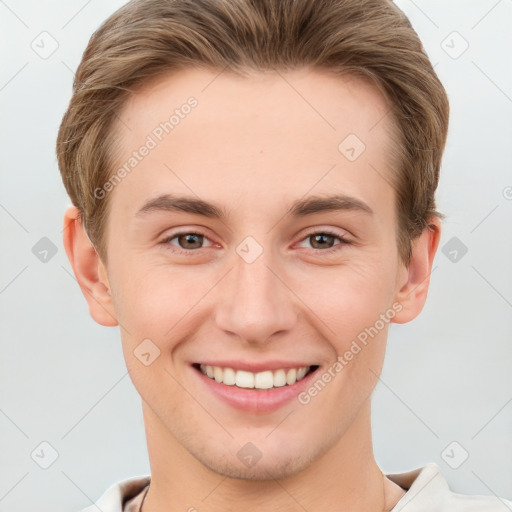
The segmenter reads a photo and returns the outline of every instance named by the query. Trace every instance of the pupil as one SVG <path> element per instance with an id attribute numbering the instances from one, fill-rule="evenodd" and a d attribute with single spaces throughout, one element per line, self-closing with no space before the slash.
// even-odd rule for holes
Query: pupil
<path id="1" fill-rule="evenodd" d="M 331 239 L 331 241 L 333 237 L 331 235 L 323 234 L 317 234 L 319 235 L 314 235 L 315 245 L 317 242 L 319 238 L 321 243 L 322 240 L 320 239 L 324 239 L 325 242 L 325 239 Z"/>
<path id="2" fill-rule="evenodd" d="M 185 239 L 186 244 L 192 243 L 190 244 L 194 245 L 194 239 L 196 240 L 195 242 L 196 246 L 192 247 L 195 248 L 200 247 L 202 239 L 202 235 L 194 234 L 186 234 L 179 238 Z M 189 246 L 185 248 L 190 248 L 190 246 Z"/>

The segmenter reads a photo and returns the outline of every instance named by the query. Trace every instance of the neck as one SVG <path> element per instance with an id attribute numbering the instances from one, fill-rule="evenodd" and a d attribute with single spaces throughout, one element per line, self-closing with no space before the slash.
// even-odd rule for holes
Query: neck
<path id="1" fill-rule="evenodd" d="M 369 399 L 351 426 L 337 442 L 302 471 L 284 478 L 273 478 L 272 473 L 267 480 L 245 480 L 227 477 L 211 470 L 203 465 L 185 449 L 165 427 L 143 401 L 143 409 L 151 471 L 151 484 L 144 502 L 143 512 L 178 512 L 200 510 L 204 512 L 223 512 L 234 507 L 249 512 L 255 512 L 266 508 L 276 512 L 301 512 L 308 510 L 367 512 L 381 512 L 390 509 L 403 494 L 398 487 L 383 476 L 373 457 L 370 418 L 370 404 Z"/>

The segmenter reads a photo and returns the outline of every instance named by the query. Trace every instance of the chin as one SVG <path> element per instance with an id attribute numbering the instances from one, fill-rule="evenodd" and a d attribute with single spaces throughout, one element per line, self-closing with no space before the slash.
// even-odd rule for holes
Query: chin
<path id="1" fill-rule="evenodd" d="M 226 443 L 222 452 L 208 448 L 203 450 L 199 447 L 189 448 L 190 453 L 203 465 L 213 472 L 226 477 L 234 479 L 252 481 L 268 481 L 290 477 L 306 469 L 325 452 L 329 450 L 329 446 L 319 446 L 315 448 L 312 444 L 306 442 L 295 448 L 280 442 L 277 446 L 267 442 L 265 447 L 263 441 L 247 442 L 241 443 L 235 440 L 231 443 Z M 307 453 L 303 450 L 307 448 Z"/>
<path id="2" fill-rule="evenodd" d="M 271 457 L 267 457 L 267 460 L 263 460 L 263 457 L 251 467 L 246 467 L 237 459 L 236 461 L 222 460 L 217 459 L 213 460 L 200 460 L 201 463 L 217 474 L 233 479 L 249 481 L 267 481 L 286 478 L 294 475 L 307 468 L 311 462 L 300 457 L 290 458 L 289 456 L 283 460 L 277 460 Z"/>

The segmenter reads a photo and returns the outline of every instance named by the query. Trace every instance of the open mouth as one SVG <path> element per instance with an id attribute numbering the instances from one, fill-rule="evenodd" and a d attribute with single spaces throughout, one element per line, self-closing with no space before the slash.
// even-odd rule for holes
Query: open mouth
<path id="1" fill-rule="evenodd" d="M 318 369 L 318 365 L 305 366 L 293 368 L 286 368 L 271 370 L 267 370 L 255 373 L 243 370 L 236 370 L 232 368 L 206 365 L 197 363 L 191 365 L 198 371 L 207 377 L 219 383 L 226 385 L 244 389 L 265 390 L 293 385 Z"/>

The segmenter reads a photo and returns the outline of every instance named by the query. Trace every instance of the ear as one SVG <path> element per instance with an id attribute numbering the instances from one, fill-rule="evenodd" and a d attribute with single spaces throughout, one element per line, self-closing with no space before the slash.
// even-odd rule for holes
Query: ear
<path id="1" fill-rule="evenodd" d="M 88 303 L 90 315 L 97 323 L 106 326 L 116 326 L 118 323 L 107 277 L 106 269 L 97 252 L 88 237 L 83 227 L 79 211 L 75 206 L 67 208 L 64 218 L 63 240 L 65 249 L 76 278 L 84 296 Z"/>
<path id="2" fill-rule="evenodd" d="M 417 317 L 424 307 L 430 282 L 430 276 L 432 269 L 433 260 L 439 244 L 441 231 L 441 220 L 436 215 L 430 219 L 429 224 L 420 236 L 412 241 L 412 254 L 410 263 L 406 268 L 404 264 L 399 272 L 398 291 L 395 296 L 395 301 L 401 304 L 402 308 L 391 321 L 395 323 L 405 323 L 410 321 Z"/>

